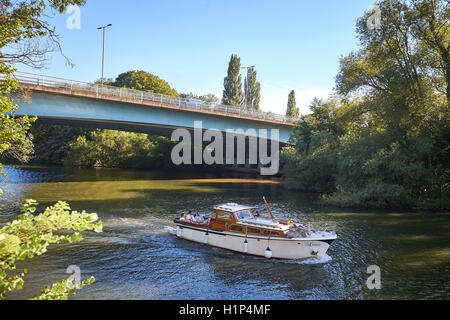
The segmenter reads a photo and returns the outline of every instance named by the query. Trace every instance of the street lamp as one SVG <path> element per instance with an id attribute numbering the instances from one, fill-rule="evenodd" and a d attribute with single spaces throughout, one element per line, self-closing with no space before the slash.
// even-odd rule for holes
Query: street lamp
<path id="1" fill-rule="evenodd" d="M 105 29 L 112 26 L 112 24 L 108 24 L 108 25 L 101 27 L 96 28 L 99 30 L 102 30 L 103 28 L 103 43 L 102 60 L 102 70 L 101 83 L 103 86 L 104 74 L 104 59 L 105 41 Z"/>

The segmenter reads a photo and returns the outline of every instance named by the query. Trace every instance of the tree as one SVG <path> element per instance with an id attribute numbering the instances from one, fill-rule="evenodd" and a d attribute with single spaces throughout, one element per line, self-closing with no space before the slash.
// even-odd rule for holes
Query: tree
<path id="1" fill-rule="evenodd" d="M 198 97 L 198 98 L 206 103 L 211 104 L 218 104 L 220 103 L 220 99 L 215 95 L 210 93 L 210 94 L 203 95 Z"/>
<path id="2" fill-rule="evenodd" d="M 381 11 L 380 29 L 373 29 L 368 25 L 369 13 L 358 19 L 356 31 L 360 42 L 360 49 L 340 59 L 340 71 L 336 78 L 337 98 L 324 101 L 315 99 L 311 105 L 312 114 L 301 117 L 291 138 L 296 148 L 285 151 L 286 185 L 292 188 L 317 191 L 323 193 L 322 200 L 329 204 L 351 207 L 447 209 L 450 205 L 449 200 L 450 171 L 448 163 L 448 142 L 450 138 L 450 111 L 448 107 L 448 55 L 449 19 L 448 0 L 412 0 L 408 1 L 384 0 L 377 3 Z"/>
<path id="3" fill-rule="evenodd" d="M 44 11 L 48 18 L 48 7 L 62 13 L 66 10 L 68 5 L 83 5 L 86 0 L 56 0 L 44 1 L 23 0 L 19 1 L 0 1 L 0 74 L 4 80 L 0 84 L 0 156 L 7 152 L 9 156 L 27 160 L 27 153 L 30 149 L 30 140 L 27 136 L 27 131 L 36 118 L 25 117 L 15 117 L 14 112 L 19 107 L 14 102 L 11 96 L 12 93 L 19 90 L 18 82 L 14 79 L 13 74 L 16 70 L 11 64 L 21 63 L 36 68 L 41 68 L 46 60 L 46 54 L 57 49 L 62 53 L 59 38 L 54 29 L 43 19 Z M 6 178 L 6 174 L 0 163 L 1 174 Z M 66 58 L 67 64 L 71 62 Z M 2 192 L 0 188 L 0 196 Z"/>
<path id="4" fill-rule="evenodd" d="M 56 10 L 60 13 L 64 13 L 66 9 L 69 5 L 84 5 L 86 0 L 50 0 L 46 1 L 26 0 L 13 1 L 7 0 L 2 0 L 0 3 L 0 62 L 3 66 L 20 63 L 36 68 L 43 66 L 46 60 L 46 54 L 57 49 L 66 59 L 67 63 L 71 64 L 67 57 L 64 56 L 61 47 L 59 37 L 54 28 L 50 26 L 44 18 L 49 18 L 50 9 Z M 1 70 L 2 74 L 6 70 Z"/>
<path id="5" fill-rule="evenodd" d="M 296 103 L 295 92 L 293 89 L 290 94 L 289 94 L 287 106 L 286 116 L 289 116 L 297 119 L 298 117 L 299 119 L 299 110 L 296 106 Z"/>
<path id="6" fill-rule="evenodd" d="M 69 149 L 63 161 L 64 165 L 69 166 L 90 166 L 105 167 L 128 168 L 164 169 L 171 168 L 173 165 L 170 159 L 171 150 L 176 143 L 165 137 L 153 137 L 146 134 L 111 130 L 94 130 L 78 137 L 69 144 Z"/>
<path id="7" fill-rule="evenodd" d="M 411 0 L 411 8 L 408 12 L 408 19 L 411 25 L 411 33 L 415 39 L 418 39 L 420 43 L 425 45 L 430 56 L 428 61 L 433 69 L 437 70 L 444 75 L 442 83 L 446 88 L 447 101 L 450 101 L 450 22 L 450 11 L 448 5 L 448 1 L 428 0 Z"/>
<path id="8" fill-rule="evenodd" d="M 29 139 L 27 139 L 27 131 L 30 127 L 31 123 L 35 121 L 35 118 L 31 118 L 27 116 L 21 117 L 15 117 L 14 113 L 18 106 L 14 104 L 11 93 L 18 90 L 18 83 L 12 76 L 14 69 L 0 59 L 0 74 L 4 75 L 4 81 L 0 82 L 0 156 L 4 156 L 6 154 L 13 157 L 20 154 L 19 158 L 28 156 L 19 151 L 28 150 L 25 153 L 29 152 Z M 0 164 L 0 173 L 6 178 L 6 174 L 1 163 Z M 0 197 L 2 193 L 2 189 L 0 187 Z"/>
<path id="9" fill-rule="evenodd" d="M 116 79 L 112 85 L 114 86 L 133 89 L 137 90 L 146 91 L 159 94 L 168 95 L 178 97 L 179 95 L 167 82 L 154 75 L 144 71 L 129 71 L 119 75 Z"/>
<path id="10" fill-rule="evenodd" d="M 381 29 L 372 31 L 367 25 L 368 13 L 357 21 L 357 32 L 362 48 L 341 59 L 340 71 L 337 77 L 337 89 L 339 93 L 348 97 L 357 96 L 365 96 L 372 102 L 368 107 L 376 112 L 378 121 L 382 121 L 388 127 L 401 132 L 406 136 L 406 132 L 416 123 L 415 119 L 431 112 L 430 105 L 448 105 L 448 100 L 442 94 L 448 91 L 448 75 L 445 74 L 448 69 L 449 50 L 448 43 L 450 29 L 449 24 L 449 10 L 445 5 L 446 1 L 423 1 L 417 0 L 410 3 L 401 1 L 385 0 L 377 4 L 381 10 Z"/>
<path id="11" fill-rule="evenodd" d="M 222 104 L 227 105 L 240 107 L 242 104 L 244 99 L 244 95 L 242 91 L 242 78 L 240 74 L 240 66 L 241 68 L 240 59 L 234 54 L 230 58 L 227 75 L 224 80 L 224 89 L 223 93 Z"/>
<path id="12" fill-rule="evenodd" d="M 247 75 L 247 76 L 244 83 L 245 99 L 245 106 L 250 109 L 259 110 L 260 96 L 260 92 L 261 86 L 259 82 L 257 82 L 256 77 L 256 71 L 252 68 L 248 68 Z"/>

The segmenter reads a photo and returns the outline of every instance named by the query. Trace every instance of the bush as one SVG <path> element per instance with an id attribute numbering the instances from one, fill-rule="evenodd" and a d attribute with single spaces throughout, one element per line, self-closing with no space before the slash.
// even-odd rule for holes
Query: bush
<path id="1" fill-rule="evenodd" d="M 135 133 L 110 130 L 95 130 L 85 135 L 79 136 L 74 142 L 70 143 L 68 152 L 63 161 L 65 166 L 92 166 L 124 168 L 163 169 L 172 167 L 172 163 L 170 160 L 170 154 L 174 143 L 168 139 L 163 137 L 149 137 L 148 135 Z"/>

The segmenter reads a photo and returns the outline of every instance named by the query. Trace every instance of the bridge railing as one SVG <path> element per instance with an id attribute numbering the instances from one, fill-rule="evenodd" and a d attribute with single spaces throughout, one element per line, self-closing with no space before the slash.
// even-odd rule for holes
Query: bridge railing
<path id="1" fill-rule="evenodd" d="M 86 92 L 93 93 L 97 95 L 108 96 L 112 96 L 142 101 L 147 101 L 177 106 L 190 109 L 217 111 L 230 114 L 235 114 L 263 119 L 281 121 L 279 122 L 292 123 L 298 119 L 287 116 L 240 107 L 230 106 L 219 104 L 209 103 L 198 100 L 182 98 L 142 91 L 99 84 L 78 81 L 36 74 L 24 72 L 15 72 L 14 76 L 20 83 L 54 88 L 65 89 L 73 91 Z M 0 80 L 4 78 L 0 73 Z"/>

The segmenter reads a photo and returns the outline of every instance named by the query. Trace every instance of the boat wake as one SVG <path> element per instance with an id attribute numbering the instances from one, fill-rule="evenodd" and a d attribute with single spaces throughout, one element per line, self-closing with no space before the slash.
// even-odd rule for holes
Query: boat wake
<path id="1" fill-rule="evenodd" d="M 165 226 L 163 230 L 165 230 L 163 231 L 173 235 L 176 235 L 177 233 L 175 228 L 169 226 Z"/>
<path id="2" fill-rule="evenodd" d="M 302 264 L 323 264 L 328 263 L 332 261 L 332 257 L 326 254 L 324 256 L 320 257 L 306 259 L 301 261 L 297 261 L 297 263 Z"/>
<path id="3" fill-rule="evenodd" d="M 292 264 L 303 265 L 307 265 L 324 264 L 328 263 L 332 261 L 332 257 L 327 254 L 323 255 L 325 256 L 319 257 L 310 258 L 298 260 L 275 260 L 278 262 Z"/>

